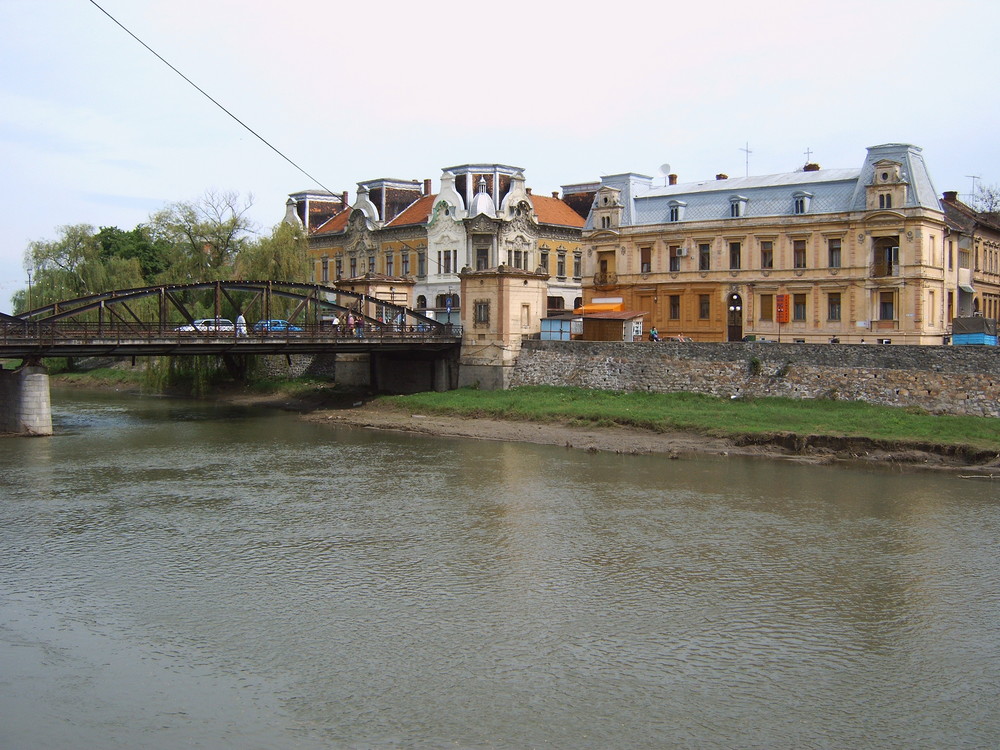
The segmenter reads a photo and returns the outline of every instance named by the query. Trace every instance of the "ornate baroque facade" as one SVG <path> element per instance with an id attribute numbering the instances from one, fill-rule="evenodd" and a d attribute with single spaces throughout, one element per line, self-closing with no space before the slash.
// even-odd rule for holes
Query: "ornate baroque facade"
<path id="1" fill-rule="evenodd" d="M 869 148 L 860 169 L 821 169 L 813 163 L 796 172 L 758 177 L 732 178 L 720 174 L 713 180 L 682 184 L 671 174 L 663 185 L 654 185 L 652 177 L 631 173 L 603 177 L 599 183 L 564 187 L 565 200 L 591 204 L 585 234 L 584 302 L 621 302 L 625 310 L 646 312 L 646 327 L 658 327 L 661 336 L 682 334 L 700 341 L 726 341 L 752 337 L 785 342 L 938 344 L 948 341 L 951 319 L 972 307 L 974 298 L 997 293 L 983 276 L 962 275 L 954 222 L 949 226 L 918 146 L 887 144 Z"/>
<path id="2" fill-rule="evenodd" d="M 360 183 L 354 205 L 344 208 L 346 197 L 329 197 L 332 208 L 342 204 L 324 223 L 309 228 L 309 245 L 315 282 L 348 283 L 366 276 L 377 276 L 395 293 L 408 295 L 403 301 L 439 320 L 456 323 L 461 322 L 460 273 L 463 269 L 479 271 L 500 266 L 548 274 L 547 312 L 569 310 L 582 302 L 581 281 L 583 265 L 581 238 L 585 218 L 555 194 L 551 197 L 533 196 L 519 168 L 497 164 L 473 164 L 446 168 L 441 176 L 439 193 L 432 195 L 430 179 L 423 182 L 382 179 Z M 317 213 L 317 195 L 298 192 L 289 198 L 287 220 L 295 221 Z M 412 282 L 394 287 L 391 282 L 393 278 Z M 299 204 L 307 195 L 312 202 L 306 207 Z"/>

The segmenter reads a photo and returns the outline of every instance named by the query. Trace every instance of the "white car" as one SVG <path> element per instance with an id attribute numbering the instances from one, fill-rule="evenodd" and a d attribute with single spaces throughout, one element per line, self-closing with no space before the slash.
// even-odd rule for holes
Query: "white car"
<path id="1" fill-rule="evenodd" d="M 210 319 L 202 319 L 194 320 L 192 324 L 181 326 L 175 329 L 177 332 L 234 332 L 235 328 L 234 323 L 230 320 L 222 318 L 214 318 Z"/>

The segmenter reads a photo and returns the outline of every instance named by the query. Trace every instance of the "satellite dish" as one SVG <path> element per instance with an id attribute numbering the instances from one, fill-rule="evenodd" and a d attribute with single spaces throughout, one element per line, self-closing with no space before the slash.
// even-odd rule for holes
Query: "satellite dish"
<path id="1" fill-rule="evenodd" d="M 668 163 L 663 163 L 659 168 L 660 173 L 665 176 L 670 174 L 671 169 L 671 165 Z"/>

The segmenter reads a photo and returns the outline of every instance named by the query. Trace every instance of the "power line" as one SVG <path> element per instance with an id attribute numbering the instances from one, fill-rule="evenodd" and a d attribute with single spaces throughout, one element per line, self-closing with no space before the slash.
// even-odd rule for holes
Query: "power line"
<path id="1" fill-rule="evenodd" d="M 314 177 L 246 124 L 159 54 L 137 36 L 103 8 L 94 0 L 90 0 L 91 4 L 103 13 L 112 21 L 178 75 L 249 132 L 296 169 L 332 195 L 333 191 L 326 187 L 321 181 Z"/>

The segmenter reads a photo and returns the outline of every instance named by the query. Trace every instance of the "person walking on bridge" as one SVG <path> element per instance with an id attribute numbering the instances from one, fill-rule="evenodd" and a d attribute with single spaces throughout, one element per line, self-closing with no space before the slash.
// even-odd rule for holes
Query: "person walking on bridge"
<path id="1" fill-rule="evenodd" d="M 236 331 L 237 337 L 246 337 L 247 333 L 247 327 L 245 318 L 241 312 L 237 317 L 236 322 Z"/>

